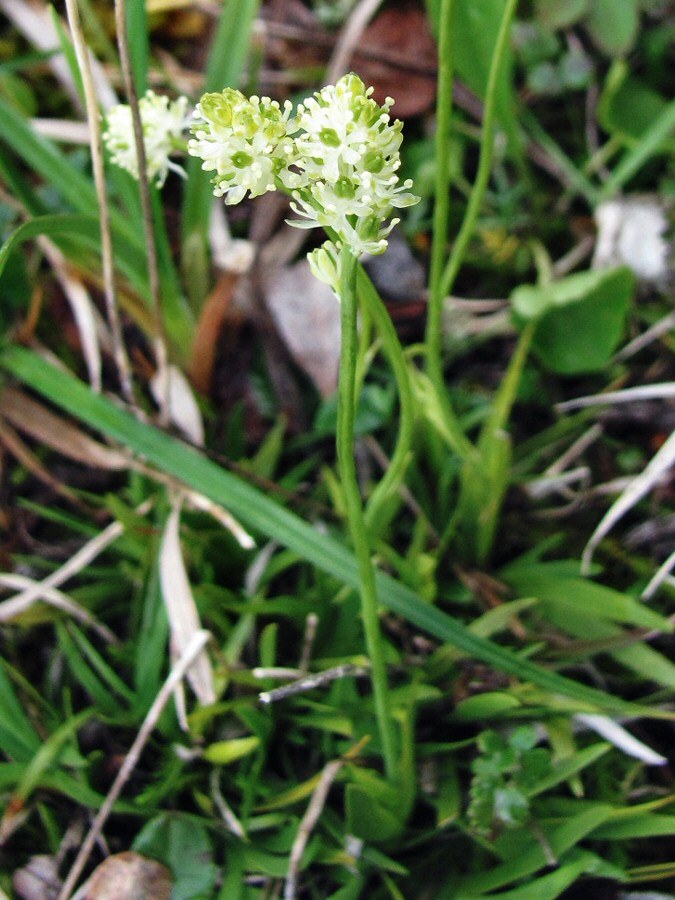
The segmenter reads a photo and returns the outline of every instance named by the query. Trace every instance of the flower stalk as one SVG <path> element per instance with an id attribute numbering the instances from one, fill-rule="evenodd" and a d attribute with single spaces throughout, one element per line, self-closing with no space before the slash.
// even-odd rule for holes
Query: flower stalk
<path id="1" fill-rule="evenodd" d="M 397 758 L 395 736 L 389 705 L 386 667 L 377 609 L 375 575 L 354 458 L 355 381 L 356 377 L 357 343 L 356 257 L 349 247 L 343 247 L 340 256 L 340 277 L 339 292 L 341 307 L 341 351 L 339 376 L 336 448 L 339 474 L 343 490 L 348 523 L 359 570 L 362 618 L 368 655 L 370 659 L 374 703 L 386 773 L 391 780 L 395 779 Z"/>

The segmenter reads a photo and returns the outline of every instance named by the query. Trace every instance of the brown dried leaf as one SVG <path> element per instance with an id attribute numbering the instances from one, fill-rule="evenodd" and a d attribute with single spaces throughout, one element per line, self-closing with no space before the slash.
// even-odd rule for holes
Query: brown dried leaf
<path id="1" fill-rule="evenodd" d="M 316 279 L 311 273 L 308 262 L 304 259 L 294 265 L 274 270 L 267 276 L 265 286 L 266 303 L 277 328 L 295 361 L 311 378 L 324 398 L 336 391 L 340 356 L 340 311 L 338 302 L 329 287 Z"/>
<path id="2" fill-rule="evenodd" d="M 128 851 L 111 856 L 98 866 L 88 882 L 84 900 L 170 900 L 172 888 L 171 874 L 168 868 L 158 861 L 146 858 L 134 852 Z"/>
<path id="3" fill-rule="evenodd" d="M 229 312 L 234 289 L 239 277 L 232 272 L 225 272 L 218 280 L 213 290 L 207 297 L 201 312 L 192 346 L 189 370 L 189 377 L 195 389 L 205 395 L 210 392 L 216 356 L 218 341 L 223 323 Z"/>
<path id="4" fill-rule="evenodd" d="M 427 17 L 421 5 L 410 3 L 402 3 L 386 9 L 376 17 L 366 30 L 358 46 L 354 59 L 354 67 L 365 83 L 374 87 L 374 98 L 382 104 L 388 95 L 395 99 L 394 115 L 403 118 L 421 115 L 431 109 L 435 101 L 436 81 L 435 73 L 436 45 L 429 29 Z"/>

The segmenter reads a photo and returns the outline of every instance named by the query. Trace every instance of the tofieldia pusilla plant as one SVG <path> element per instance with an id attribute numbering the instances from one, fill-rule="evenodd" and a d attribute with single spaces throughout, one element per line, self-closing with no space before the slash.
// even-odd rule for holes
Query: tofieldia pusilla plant
<path id="1" fill-rule="evenodd" d="M 330 239 L 308 255 L 313 275 L 329 284 L 341 302 L 341 349 L 336 446 L 339 471 L 350 533 L 359 565 L 362 614 L 367 648 L 371 663 L 375 711 L 386 774 L 394 781 L 397 775 L 397 741 L 389 699 L 383 645 L 379 627 L 375 583 L 369 538 L 354 460 L 354 417 L 356 398 L 357 327 L 357 259 L 362 254 L 381 254 L 387 249 L 387 237 L 400 219 L 392 218 L 393 210 L 416 204 L 420 199 L 410 192 L 412 181 L 399 182 L 402 123 L 388 114 L 394 101 L 388 97 L 382 106 L 372 98 L 373 90 L 352 72 L 298 104 L 295 116 L 288 100 L 283 106 L 267 97 L 247 96 L 234 88 L 204 94 L 196 106 L 187 152 L 202 160 L 202 169 L 212 173 L 213 194 L 231 205 L 279 189 L 290 196 L 295 217 L 288 224 L 301 229 L 323 227 Z M 141 114 L 148 151 L 149 175 L 162 183 L 170 167 L 169 155 L 178 142 L 178 109 L 163 98 L 157 98 L 157 105 L 147 96 Z M 128 108 L 119 108 L 109 115 L 106 141 L 114 162 L 138 176 Z"/>

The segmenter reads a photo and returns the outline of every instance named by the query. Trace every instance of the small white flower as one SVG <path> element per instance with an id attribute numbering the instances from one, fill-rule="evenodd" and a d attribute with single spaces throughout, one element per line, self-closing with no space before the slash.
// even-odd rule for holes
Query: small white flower
<path id="1" fill-rule="evenodd" d="M 196 123 L 191 127 L 195 136 L 188 144 L 189 153 L 203 160 L 202 169 L 215 172 L 213 180 L 215 196 L 224 196 L 226 204 L 238 204 L 248 192 L 251 198 L 276 189 L 276 179 L 286 164 L 284 143 L 288 132 L 291 104 L 287 102 L 282 112 L 279 103 L 267 97 L 259 98 L 255 96 L 247 98 L 238 90 L 227 88 L 221 92 L 205 94 L 201 99 L 195 112 Z"/>
<path id="2" fill-rule="evenodd" d="M 170 155 L 180 148 L 183 142 L 183 132 L 186 127 L 187 98 L 182 96 L 174 101 L 150 91 L 138 101 L 143 132 L 148 178 L 154 180 L 158 188 L 162 186 L 170 170 L 185 175 L 182 168 L 170 160 Z M 138 166 L 131 111 L 129 105 L 121 104 L 112 108 L 107 115 L 107 129 L 102 135 L 113 162 L 130 173 L 134 178 L 138 179 Z"/>

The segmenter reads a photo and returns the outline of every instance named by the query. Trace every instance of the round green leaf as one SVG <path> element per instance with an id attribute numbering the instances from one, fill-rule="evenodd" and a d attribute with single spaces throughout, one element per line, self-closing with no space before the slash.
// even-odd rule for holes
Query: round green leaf
<path id="1" fill-rule="evenodd" d="M 609 56 L 622 54 L 628 51 L 632 46 L 636 36 L 638 27 L 638 15 L 637 0 L 594 0 L 590 3 L 586 21 L 586 26 L 595 44 Z"/>
<path id="2" fill-rule="evenodd" d="M 563 280 L 547 285 L 518 287 L 511 295 L 511 301 L 516 320 L 522 323 L 533 321 L 538 322 L 532 345 L 533 352 L 546 367 L 559 374 L 568 375 L 597 371 L 606 365 L 620 341 L 634 288 L 634 277 L 626 267 L 610 270 L 597 270 L 574 274 Z"/>

